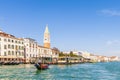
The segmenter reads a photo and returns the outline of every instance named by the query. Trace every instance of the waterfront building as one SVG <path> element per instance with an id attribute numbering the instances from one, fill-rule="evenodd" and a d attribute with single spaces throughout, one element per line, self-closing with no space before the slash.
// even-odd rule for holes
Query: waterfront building
<path id="1" fill-rule="evenodd" d="M 52 60 L 52 50 L 49 48 L 45 48 L 47 47 L 41 46 L 39 44 L 38 48 L 38 52 L 39 58 L 40 60 L 41 58 L 42 62 L 51 62 Z"/>
<path id="2" fill-rule="evenodd" d="M 82 57 L 90 59 L 91 53 L 90 53 L 86 51 L 79 51 L 79 52 Z"/>
<path id="3" fill-rule="evenodd" d="M 24 43 L 23 39 L 19 38 L 17 38 L 14 36 L 10 34 L 6 33 L 1 30 L 0 31 L 0 61 L 8 62 L 12 61 L 16 61 L 23 62 L 24 60 Z"/>
<path id="4" fill-rule="evenodd" d="M 38 59 L 42 59 L 44 61 L 49 62 L 53 61 L 57 61 L 59 54 L 58 52 L 55 51 L 57 50 L 50 48 L 50 34 L 48 28 L 48 27 L 47 25 L 44 33 L 44 39 L 43 43 L 44 41 L 44 46 L 39 45 L 34 39 L 30 38 L 24 38 L 25 51 L 24 54 L 25 52 L 25 57 L 26 63 L 36 62 Z"/>
<path id="5" fill-rule="evenodd" d="M 119 61 L 119 57 L 117 56 L 111 56 L 110 59 L 110 61 Z"/>
<path id="6" fill-rule="evenodd" d="M 28 63 L 33 62 L 35 59 L 36 58 L 38 57 L 38 44 L 34 39 L 30 38 L 24 38 L 25 52 L 24 50 L 25 56 L 25 62 Z"/>
<path id="7" fill-rule="evenodd" d="M 58 60 L 60 51 L 58 49 L 54 48 L 52 48 L 52 62 L 57 62 Z"/>
<path id="8" fill-rule="evenodd" d="M 91 61 L 94 62 L 101 62 L 97 59 L 99 58 L 95 55 L 91 55 L 90 58 Z"/>
<path id="9" fill-rule="evenodd" d="M 44 47 L 49 48 L 50 48 L 50 34 L 48 29 L 48 25 L 46 25 L 46 28 L 44 34 Z"/>
<path id="10" fill-rule="evenodd" d="M 82 54 L 78 51 L 67 51 L 69 52 L 63 52 L 64 54 L 69 55 L 70 55 L 71 52 L 75 55 L 81 56 L 80 55 Z"/>
<path id="11" fill-rule="evenodd" d="M 38 48 L 39 49 L 38 52 L 39 57 L 40 57 L 45 60 L 51 62 L 56 62 L 58 58 L 59 54 L 59 51 L 54 48 L 52 49 L 50 46 L 50 33 L 48 29 L 48 25 L 47 24 L 45 29 L 44 36 L 44 41 L 43 39 L 44 46 L 39 45 Z"/>
<path id="12" fill-rule="evenodd" d="M 70 52 L 71 52 L 75 55 L 81 56 L 85 58 L 90 58 L 90 53 L 86 51 L 69 51 L 67 52 L 62 52 L 65 54 L 70 54 Z"/>
<path id="13" fill-rule="evenodd" d="M 39 59 L 41 59 L 47 62 L 57 62 L 59 54 L 57 50 L 56 52 L 56 50 L 51 48 L 47 48 L 43 46 L 38 45 L 38 53 Z"/>
<path id="14" fill-rule="evenodd" d="M 53 48 L 50 48 L 50 34 L 48 28 L 48 24 L 45 29 L 44 36 L 44 45 L 42 46 L 39 45 L 35 39 L 29 38 L 17 38 L 14 36 L 10 34 L 4 32 L 0 30 L 0 61 L 21 61 L 27 63 L 31 63 L 35 62 L 37 58 L 41 58 L 41 57 L 46 60 L 49 61 L 56 62 L 58 58 L 59 54 L 59 53 L 55 48 L 51 49 Z"/>

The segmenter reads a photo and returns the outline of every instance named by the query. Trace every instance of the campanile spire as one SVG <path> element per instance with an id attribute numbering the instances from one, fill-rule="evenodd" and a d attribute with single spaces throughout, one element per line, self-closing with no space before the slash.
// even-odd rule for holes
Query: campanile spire
<path id="1" fill-rule="evenodd" d="M 50 33 L 48 27 L 48 26 L 47 24 L 45 29 L 44 36 L 44 47 L 50 48 Z"/>

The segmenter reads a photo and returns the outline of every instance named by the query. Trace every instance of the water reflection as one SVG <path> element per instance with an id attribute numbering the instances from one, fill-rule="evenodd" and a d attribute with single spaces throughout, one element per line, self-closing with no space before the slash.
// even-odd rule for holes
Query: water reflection
<path id="1" fill-rule="evenodd" d="M 58 67 L 61 69 L 63 69 L 67 66 L 65 65 L 58 65 Z"/>
<path id="2" fill-rule="evenodd" d="M 44 71 L 42 70 L 36 70 L 35 72 L 37 76 L 39 74 Z"/>

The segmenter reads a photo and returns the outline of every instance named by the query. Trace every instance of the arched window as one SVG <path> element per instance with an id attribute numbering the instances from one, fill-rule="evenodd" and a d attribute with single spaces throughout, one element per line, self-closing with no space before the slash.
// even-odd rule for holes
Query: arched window
<path id="1" fill-rule="evenodd" d="M 14 49 L 14 45 L 12 45 L 12 49 Z"/>
<path id="2" fill-rule="evenodd" d="M 8 49 L 10 49 L 10 44 L 8 44 Z"/>
<path id="3" fill-rule="evenodd" d="M 12 55 L 14 55 L 14 51 L 12 51 Z"/>
<path id="4" fill-rule="evenodd" d="M 12 52 L 8 51 L 8 55 L 11 55 L 11 53 Z"/>

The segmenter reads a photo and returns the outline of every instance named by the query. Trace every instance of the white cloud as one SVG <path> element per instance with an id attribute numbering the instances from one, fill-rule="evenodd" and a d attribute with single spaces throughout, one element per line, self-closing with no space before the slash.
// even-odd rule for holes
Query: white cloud
<path id="1" fill-rule="evenodd" d="M 118 40 L 114 40 L 110 41 L 110 40 L 105 43 L 109 46 L 114 45 L 120 45 L 120 41 Z"/>
<path id="2" fill-rule="evenodd" d="M 106 41 L 108 42 L 105 44 L 110 45 L 114 42 L 110 41 Z"/>
<path id="3" fill-rule="evenodd" d="M 109 16 L 120 16 L 120 10 L 114 10 L 110 9 L 112 10 L 109 9 L 105 9 L 98 12 L 101 14 L 103 14 Z"/>

